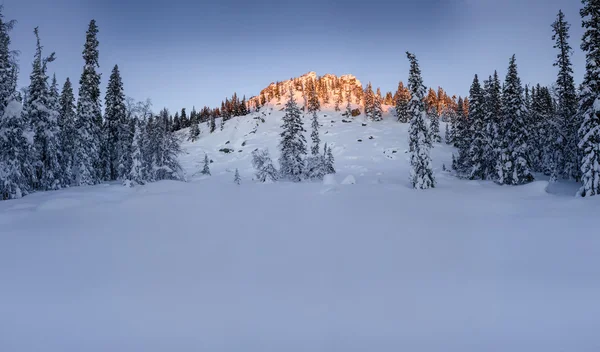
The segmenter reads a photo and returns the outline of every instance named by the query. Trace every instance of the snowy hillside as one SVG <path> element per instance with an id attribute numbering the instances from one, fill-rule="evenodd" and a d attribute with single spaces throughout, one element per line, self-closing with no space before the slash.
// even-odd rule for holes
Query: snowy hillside
<path id="1" fill-rule="evenodd" d="M 185 141 L 181 159 L 189 182 L 164 181 L 133 188 L 112 184 L 36 193 L 19 200 L 0 202 L 0 351 L 32 352 L 37 351 L 232 351 L 297 351 L 526 352 L 599 351 L 600 237 L 596 232 L 600 200 L 574 198 L 578 184 L 538 181 L 520 187 L 501 187 L 490 182 L 462 181 L 441 169 L 450 166 L 453 149 L 441 143 L 431 151 L 438 187 L 423 192 L 409 186 L 407 124 L 400 124 L 388 113 L 381 122 L 366 122 L 362 116 L 347 118 L 327 107 L 319 114 L 322 141 L 332 146 L 336 161 L 336 184 L 320 182 L 259 184 L 252 181 L 251 151 L 267 147 L 276 161 L 284 100 L 247 117 L 235 117 L 211 135 L 204 124 L 198 142 Z M 205 152 L 212 161 L 210 177 L 198 175 Z M 243 178 L 240 187 L 232 183 L 236 167 Z M 310 118 L 306 117 L 305 127 L 310 134 Z"/>

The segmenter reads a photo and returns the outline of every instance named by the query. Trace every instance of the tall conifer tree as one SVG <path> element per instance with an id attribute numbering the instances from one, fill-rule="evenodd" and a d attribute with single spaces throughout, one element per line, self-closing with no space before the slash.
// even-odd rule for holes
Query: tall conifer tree
<path id="1" fill-rule="evenodd" d="M 106 93 L 105 102 L 105 146 L 106 150 L 105 155 L 106 159 L 105 164 L 107 168 L 107 176 L 109 180 L 115 180 L 130 170 L 129 163 L 129 152 L 132 142 L 129 138 L 127 131 L 123 130 L 129 128 L 126 112 L 125 101 L 125 96 L 123 90 L 123 85 L 118 66 L 115 65 L 110 76 Z"/>
<path id="2" fill-rule="evenodd" d="M 552 38 L 555 42 L 554 48 L 558 50 L 557 59 L 553 66 L 558 67 L 558 74 L 556 82 L 556 92 L 558 100 L 557 114 L 558 116 L 558 130 L 560 137 L 560 158 L 557 166 L 562 177 L 579 179 L 580 175 L 579 165 L 578 140 L 577 132 L 581 123 L 578 118 L 577 111 L 577 97 L 573 75 L 572 65 L 570 56 L 572 49 L 568 41 L 570 37 L 569 33 L 570 25 L 565 19 L 564 14 L 561 9 L 558 14 L 556 21 L 552 24 L 553 34 Z"/>
<path id="3" fill-rule="evenodd" d="M 28 98 L 24 106 L 26 116 L 34 131 L 35 163 L 35 188 L 42 190 L 55 190 L 60 188 L 62 183 L 60 161 L 60 147 L 58 121 L 58 106 L 56 96 L 53 98 L 48 85 L 47 64 L 55 60 L 54 53 L 47 57 L 43 57 L 38 28 L 35 28 L 34 32 L 37 42 L 32 71 L 30 78 L 31 82 L 28 91 Z"/>
<path id="4" fill-rule="evenodd" d="M 469 115 L 470 125 L 470 133 L 471 139 L 468 152 L 467 166 L 465 165 L 467 172 L 466 176 L 471 179 L 476 179 L 485 180 L 488 176 L 486 166 L 486 148 L 489 143 L 487 138 L 485 122 L 486 114 L 485 108 L 484 93 L 480 85 L 477 74 L 475 76 L 471 86 L 469 99 L 470 103 Z"/>
<path id="5" fill-rule="evenodd" d="M 582 0 L 584 7 L 579 11 L 582 18 L 582 25 L 585 30 L 582 42 L 581 48 L 586 54 L 586 69 L 579 100 L 579 113 L 582 123 L 578 133 L 581 159 L 581 176 L 582 186 L 578 193 L 581 197 L 592 196 L 600 194 L 600 1 L 594 0 Z"/>
<path id="6" fill-rule="evenodd" d="M 404 123 L 408 123 L 410 120 L 410 113 L 409 109 L 410 103 L 410 91 L 406 88 L 404 86 L 402 81 L 400 81 L 396 95 L 395 108 L 398 121 Z"/>
<path id="7" fill-rule="evenodd" d="M 91 20 L 86 36 L 86 41 L 83 52 L 83 57 L 85 63 L 80 81 L 79 96 L 77 103 L 77 116 L 76 123 L 77 135 L 75 157 L 75 177 L 77 185 L 92 185 L 99 182 L 102 171 L 100 156 L 102 119 L 100 97 L 100 81 L 101 75 L 96 70 L 99 66 L 99 54 L 98 49 L 99 43 L 97 39 L 98 29 L 95 20 Z"/>
<path id="8" fill-rule="evenodd" d="M 63 86 L 59 101 L 59 118 L 58 123 L 60 131 L 61 149 L 61 161 L 63 181 L 63 185 L 70 185 L 74 183 L 73 174 L 73 170 L 74 160 L 76 131 L 75 128 L 75 99 L 72 85 L 68 77 Z"/>
<path id="9" fill-rule="evenodd" d="M 279 159 L 281 176 L 295 182 L 301 181 L 305 168 L 305 164 L 304 157 L 307 153 L 306 148 L 306 141 L 304 135 L 305 130 L 303 126 L 303 122 L 300 111 L 294 99 L 293 87 L 290 87 L 290 96 L 289 100 L 286 104 L 282 127 L 281 140 L 279 145 L 281 153 Z"/>
<path id="10" fill-rule="evenodd" d="M 411 167 L 410 180 L 413 188 L 420 189 L 426 189 L 435 187 L 436 183 L 433 172 L 430 155 L 431 142 L 429 137 L 429 133 L 425 118 L 426 113 L 424 102 L 426 88 L 423 84 L 421 73 L 416 57 L 407 51 L 407 57 L 410 62 L 409 81 L 408 85 L 411 93 L 410 110 L 411 119 L 409 133 L 409 140 Z"/>
<path id="11" fill-rule="evenodd" d="M 523 94 L 523 88 L 519 77 L 518 76 L 515 56 L 513 55 L 510 60 L 508 71 L 504 85 L 502 95 L 503 140 L 500 149 L 500 169 L 498 182 L 501 184 L 514 185 L 523 184 L 533 181 L 529 157 L 529 149 L 528 142 L 529 134 Z"/>

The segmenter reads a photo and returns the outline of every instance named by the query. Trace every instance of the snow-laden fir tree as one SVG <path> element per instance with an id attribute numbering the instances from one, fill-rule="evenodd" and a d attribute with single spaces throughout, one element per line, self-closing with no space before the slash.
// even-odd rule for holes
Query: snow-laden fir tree
<path id="1" fill-rule="evenodd" d="M 313 112 L 312 127 L 311 137 L 312 141 L 311 150 L 311 154 L 306 160 L 306 177 L 310 179 L 317 180 L 323 179 L 325 172 L 325 160 L 324 156 L 320 155 L 320 147 L 319 126 L 317 112 Z"/>
<path id="2" fill-rule="evenodd" d="M 16 21 L 5 21 L 3 14 L 3 6 L 0 5 L 0 117 L 4 115 L 4 109 L 12 98 L 16 98 L 16 87 L 15 85 L 16 79 L 17 66 L 11 58 L 10 42 L 11 44 L 10 33 Z"/>
<path id="3" fill-rule="evenodd" d="M 434 188 L 436 184 L 431 163 L 430 153 L 431 143 L 428 128 L 426 122 L 426 116 L 424 101 L 426 89 L 424 85 L 417 59 L 414 54 L 407 52 L 407 57 L 410 62 L 410 67 L 408 85 L 411 94 L 410 109 L 410 114 L 411 118 L 410 122 L 409 137 L 410 157 L 411 165 L 410 180 L 413 188 L 422 189 Z"/>
<path id="4" fill-rule="evenodd" d="M 135 122 L 131 113 L 125 107 L 125 113 L 121 115 L 121 120 L 119 124 L 119 144 L 118 153 L 119 157 L 117 171 L 117 179 L 124 180 L 127 176 L 127 172 L 131 169 L 132 159 L 132 151 L 133 139 L 135 131 Z M 167 131 L 169 134 L 172 129 L 171 125 Z"/>
<path id="5" fill-rule="evenodd" d="M 197 121 L 192 121 L 189 133 L 188 140 L 194 142 L 199 139 L 200 131 L 199 122 Z"/>
<path id="6" fill-rule="evenodd" d="M 536 97 L 539 108 L 538 112 L 539 116 L 537 117 L 538 125 L 536 129 L 538 133 L 537 135 L 541 142 L 539 146 L 541 153 L 540 159 L 541 161 L 541 166 L 540 170 L 546 175 L 551 176 L 550 181 L 556 181 L 562 169 L 560 167 L 562 156 L 562 138 L 560 134 L 560 122 L 556 110 L 556 103 L 547 87 L 538 87 Z"/>
<path id="7" fill-rule="evenodd" d="M 169 112 L 165 107 L 159 114 L 155 120 L 152 136 L 152 143 L 157 143 L 159 147 L 152 149 L 154 153 L 152 158 L 153 162 L 153 169 L 155 173 L 154 180 L 174 180 L 185 181 L 185 176 L 182 168 L 179 162 L 179 155 L 182 151 L 180 142 L 175 133 L 170 132 L 169 123 Z"/>
<path id="8" fill-rule="evenodd" d="M 294 99 L 293 87 L 290 87 L 290 97 L 285 107 L 285 114 L 283 118 L 283 122 L 281 135 L 281 140 L 279 144 L 280 152 L 279 160 L 281 177 L 292 181 L 297 182 L 301 180 L 305 169 L 305 164 L 304 157 L 307 153 L 306 146 L 306 140 L 304 134 L 305 130 L 303 124 L 301 113 Z"/>
<path id="9" fill-rule="evenodd" d="M 330 174 L 334 174 L 336 173 L 335 166 L 335 160 L 333 155 L 332 148 L 326 144 L 325 143 L 324 150 L 324 154 L 323 156 L 324 160 L 323 164 L 324 172 L 325 175 Z"/>
<path id="10" fill-rule="evenodd" d="M 32 190 L 33 168 L 29 154 L 31 147 L 25 135 L 28 127 L 26 122 L 22 113 L 22 106 L 16 96 L 14 91 L 12 96 L 8 97 L 8 103 L 3 108 L 4 113 L 0 118 L 0 200 L 16 199 L 29 194 Z"/>
<path id="11" fill-rule="evenodd" d="M 524 103 L 523 90 L 520 79 L 518 76 L 515 56 L 513 55 L 510 60 L 508 71 L 504 85 L 502 95 L 503 140 L 500 147 L 499 154 L 500 161 L 498 176 L 498 181 L 500 184 L 517 185 L 530 182 L 534 180 L 531 170 L 530 162 L 528 153 L 529 149 L 528 142 L 529 134 Z"/>
<path id="12" fill-rule="evenodd" d="M 206 153 L 203 161 L 203 168 L 201 172 L 202 175 L 206 175 L 210 176 L 211 175 L 210 168 L 210 162 L 208 157 Z"/>
<path id="13" fill-rule="evenodd" d="M 181 128 L 185 128 L 189 127 L 189 120 L 187 116 L 186 109 L 182 107 L 180 117 Z"/>
<path id="14" fill-rule="evenodd" d="M 92 20 L 86 34 L 86 42 L 84 47 L 83 56 L 85 63 L 80 81 L 79 96 L 77 103 L 76 127 L 77 133 L 75 156 L 75 180 L 77 185 L 91 185 L 96 184 L 100 181 L 101 167 L 100 155 L 101 139 L 101 129 L 102 121 L 100 97 L 100 81 L 101 75 L 96 70 L 99 66 L 99 57 L 98 47 L 99 43 L 97 39 L 98 28 L 94 20 Z"/>
<path id="15" fill-rule="evenodd" d="M 560 156 L 557 167 L 562 177 L 579 179 L 580 173 L 579 166 L 578 139 L 577 132 L 581 123 L 580 122 L 577 113 L 577 96 L 574 82 L 572 65 L 570 56 L 573 51 L 568 41 L 570 37 L 569 33 L 570 25 L 565 19 L 563 12 L 559 11 L 556 21 L 552 24 L 553 32 L 554 48 L 558 50 L 557 59 L 554 64 L 559 70 L 556 82 L 556 93 L 558 101 L 557 112 L 560 150 Z"/>
<path id="16" fill-rule="evenodd" d="M 579 196 L 586 197 L 600 194 L 600 1 L 594 0 L 581 0 L 584 6 L 580 11 L 584 33 L 581 49 L 586 53 L 586 70 L 581 88 L 579 102 L 579 113 L 582 123 L 578 133 L 581 159 L 581 176 L 582 186 L 578 192 Z"/>
<path id="17" fill-rule="evenodd" d="M 126 171 L 130 169 L 128 160 L 129 157 L 128 153 L 131 145 L 131 141 L 123 130 L 126 123 L 128 128 L 126 119 L 125 94 L 124 96 L 123 85 L 118 66 L 115 65 L 110 76 L 105 98 L 105 117 L 104 136 L 105 146 L 103 166 L 105 164 L 106 176 L 108 180 L 115 180 Z M 123 166 L 119 166 L 123 161 Z"/>
<path id="18" fill-rule="evenodd" d="M 268 150 L 261 150 L 257 149 L 252 152 L 252 163 L 256 171 L 255 177 L 257 181 L 265 183 L 271 183 L 277 181 L 279 173 L 275 168 L 269 154 Z"/>
<path id="19" fill-rule="evenodd" d="M 380 88 L 377 88 L 377 92 L 375 96 L 374 96 L 372 117 L 373 121 L 381 121 L 382 119 L 383 112 L 382 105 L 382 98 Z"/>
<path id="20" fill-rule="evenodd" d="M 141 185 L 145 184 L 146 172 L 144 169 L 144 159 L 142 154 L 143 150 L 143 134 L 142 123 L 136 119 L 133 119 L 134 133 L 132 141 L 131 152 L 131 165 L 130 169 L 125 178 L 126 179 L 125 184 L 129 184 L 130 186 L 137 185 Z"/>
<path id="21" fill-rule="evenodd" d="M 34 31 L 37 40 L 32 72 L 30 76 L 31 81 L 28 90 L 28 98 L 24 105 L 24 112 L 34 131 L 35 167 L 35 179 L 34 188 L 41 190 L 55 190 L 61 187 L 61 183 L 60 148 L 58 121 L 58 102 L 56 98 L 51 96 L 48 84 L 47 64 L 55 60 L 54 53 L 47 57 L 43 57 L 37 26 Z"/>
<path id="22" fill-rule="evenodd" d="M 215 131 L 216 127 L 215 119 L 215 115 L 213 112 L 210 116 L 209 132 L 212 133 Z"/>
<path id="23" fill-rule="evenodd" d="M 468 158 L 468 152 L 470 145 L 468 117 L 464 109 L 464 101 L 461 96 L 458 98 L 455 122 L 453 125 L 453 133 L 452 138 L 454 145 L 458 150 L 458 154 L 455 159 L 453 159 L 452 167 L 458 174 L 462 175 L 467 172 Z"/>
<path id="24" fill-rule="evenodd" d="M 473 82 L 471 86 L 469 99 L 470 103 L 469 113 L 470 127 L 470 133 L 471 139 L 468 152 L 467 165 L 464 165 L 466 172 L 465 176 L 471 179 L 477 179 L 484 180 L 488 178 L 486 163 L 486 149 L 489 144 L 487 137 L 485 122 L 486 113 L 485 109 L 484 92 L 481 87 L 477 75 L 475 75 Z"/>
<path id="25" fill-rule="evenodd" d="M 316 112 L 313 112 L 312 122 L 311 127 L 312 128 L 311 135 L 312 144 L 311 147 L 311 155 L 319 155 L 320 145 L 319 126 L 318 117 Z"/>
<path id="26" fill-rule="evenodd" d="M 436 106 L 432 106 L 427 109 L 427 117 L 428 115 L 430 130 L 429 128 L 430 134 L 430 138 L 432 139 L 432 143 L 441 143 L 440 128 L 439 117 L 438 112 Z"/>
<path id="27" fill-rule="evenodd" d="M 450 144 L 450 137 L 451 139 L 450 130 L 450 123 L 446 123 L 445 127 L 444 140 L 444 141 L 446 144 Z"/>
<path id="28" fill-rule="evenodd" d="M 374 113 L 375 107 L 375 95 L 373 91 L 371 83 L 369 82 L 365 90 L 364 95 L 364 106 L 365 118 L 369 120 L 373 120 L 375 112 Z"/>
<path id="29" fill-rule="evenodd" d="M 307 111 L 310 113 L 321 110 L 320 109 L 320 104 L 317 90 L 313 79 L 309 79 L 307 85 L 307 90 L 308 102 Z"/>
<path id="30" fill-rule="evenodd" d="M 236 167 L 234 178 L 234 183 L 238 185 L 242 184 L 241 183 L 241 178 L 238 170 Z"/>
<path id="31" fill-rule="evenodd" d="M 543 166 L 542 164 L 545 135 L 542 113 L 541 100 L 537 98 L 541 90 L 541 86 L 538 84 L 530 89 L 527 85 L 525 86 L 524 105 L 524 111 L 525 121 L 529 135 L 528 141 L 528 157 L 530 161 L 531 168 L 533 172 L 542 172 Z"/>
<path id="32" fill-rule="evenodd" d="M 61 157 L 60 162 L 62 169 L 61 173 L 63 181 L 63 185 L 67 186 L 74 183 L 73 172 L 76 133 L 75 126 L 75 99 L 72 85 L 68 77 L 63 86 L 59 101 L 59 107 L 58 124 L 60 132 Z"/>
<path id="33" fill-rule="evenodd" d="M 485 147 L 484 156 L 485 154 L 485 165 L 486 173 L 490 179 L 497 180 L 499 177 L 497 166 L 499 162 L 499 150 L 504 139 L 501 116 L 502 110 L 501 83 L 496 70 L 492 78 L 490 76 L 488 85 L 485 90 L 485 107 L 486 111 L 485 120 L 485 125 L 486 139 L 488 143 Z"/>
<path id="34" fill-rule="evenodd" d="M 398 89 L 396 93 L 395 109 L 397 118 L 399 122 L 406 123 L 410 122 L 410 98 L 411 100 L 410 91 L 406 88 L 405 88 L 401 80 L 399 83 Z"/>
<path id="35" fill-rule="evenodd" d="M 454 146 L 460 150 L 467 149 L 470 143 L 469 136 L 468 116 L 465 110 L 464 106 L 464 102 L 463 98 L 459 96 L 457 103 L 456 113 L 455 120 L 453 125 L 454 129 L 453 142 L 454 140 Z"/>
<path id="36" fill-rule="evenodd" d="M 526 123 L 528 124 L 529 136 L 529 158 L 531 165 L 532 171 L 537 172 L 543 172 L 544 167 L 543 162 L 544 150 L 546 141 L 544 107 L 543 105 L 542 92 L 542 88 L 540 84 L 533 86 L 530 94 L 527 85 L 525 88 L 525 101 Z"/>
<path id="37" fill-rule="evenodd" d="M 454 107 L 447 105 L 449 106 L 445 106 L 442 112 L 442 120 L 446 122 L 445 139 L 445 143 L 450 145 L 454 145 L 455 130 L 454 125 L 456 121 L 457 117 L 457 113 Z"/>

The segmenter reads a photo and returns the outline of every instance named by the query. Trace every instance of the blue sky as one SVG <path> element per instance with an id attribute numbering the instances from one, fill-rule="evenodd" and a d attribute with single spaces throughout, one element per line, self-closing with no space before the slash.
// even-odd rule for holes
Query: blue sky
<path id="1" fill-rule="evenodd" d="M 404 51 L 415 52 L 420 62 L 425 84 L 433 87 L 442 86 L 451 94 L 466 95 L 475 73 L 486 77 L 496 69 L 504 76 L 510 55 L 515 54 L 523 83 L 552 84 L 557 72 L 552 65 L 556 54 L 551 37 L 551 24 L 560 8 L 570 23 L 576 81 L 582 81 L 585 57 L 579 48 L 582 31 L 578 12 L 581 5 L 578 0 L 453 0 L 344 1 L 340 0 L 270 1 L 261 0 L 249 1 L 224 0 L 218 1 L 149 0 L 145 1 L 37 0 L 4 0 L 6 19 L 15 19 L 19 22 L 12 34 L 12 48 L 21 51 L 21 86 L 28 84 L 35 43 L 32 29 L 38 25 L 46 53 L 56 52 L 57 60 L 48 67 L 51 74 L 55 72 L 61 85 L 67 76 L 77 84 L 83 65 L 81 54 L 89 21 L 95 18 L 99 27 L 100 55 L 103 94 L 112 68 L 116 63 L 120 67 L 127 95 L 139 100 L 152 99 L 156 110 L 164 106 L 172 110 L 210 105 L 214 107 L 235 91 L 240 95 L 254 95 L 271 82 L 297 76 L 313 70 L 320 74 L 354 74 L 365 84 L 370 81 L 384 91 L 394 91 L 399 80 L 407 81 L 408 65 Z"/>

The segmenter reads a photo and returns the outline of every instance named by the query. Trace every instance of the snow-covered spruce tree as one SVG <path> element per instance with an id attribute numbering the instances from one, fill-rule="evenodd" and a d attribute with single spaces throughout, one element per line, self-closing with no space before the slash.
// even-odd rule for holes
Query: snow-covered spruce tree
<path id="1" fill-rule="evenodd" d="M 557 167 L 562 177 L 579 179 L 580 175 L 579 165 L 578 140 L 577 132 L 581 123 L 577 114 L 577 96 L 574 82 L 572 65 L 570 56 L 572 49 L 568 42 L 570 37 L 569 33 L 570 25 L 565 19 L 562 11 L 559 11 L 556 21 L 552 24 L 553 32 L 552 38 L 555 42 L 554 48 L 558 50 L 557 59 L 554 64 L 559 70 L 556 85 L 556 93 L 558 100 L 557 115 L 558 123 L 559 143 L 561 146 L 560 155 Z"/>
<path id="2" fill-rule="evenodd" d="M 434 188 L 436 184 L 432 168 L 430 155 L 429 154 L 431 145 L 428 128 L 426 124 L 425 115 L 426 115 L 424 101 L 426 89 L 424 85 L 417 59 L 414 54 L 407 52 L 407 57 L 410 62 L 409 81 L 408 86 L 411 94 L 410 109 L 409 108 L 411 119 L 409 133 L 409 142 L 411 161 L 410 181 L 414 189 L 423 189 Z"/>
<path id="3" fill-rule="evenodd" d="M 313 79 L 309 79 L 307 85 L 307 89 L 308 103 L 307 110 L 309 113 L 313 113 L 320 110 L 320 104 L 317 90 Z"/>
<path id="4" fill-rule="evenodd" d="M 471 179 L 477 179 L 484 180 L 488 178 L 486 166 L 486 148 L 489 144 L 487 137 L 485 122 L 486 114 L 485 108 L 484 93 L 480 85 L 477 74 L 475 76 L 470 91 L 469 102 L 470 100 L 469 118 L 470 122 L 470 133 L 471 139 L 468 152 L 467 165 L 464 166 L 467 171 L 465 176 Z"/>
<path id="5" fill-rule="evenodd" d="M 323 157 L 324 161 L 323 164 L 324 174 L 334 174 L 336 173 L 335 166 L 335 161 L 331 147 L 328 147 L 325 143 L 324 149 L 324 153 Z"/>
<path id="6" fill-rule="evenodd" d="M 16 21 L 5 21 L 3 14 L 3 6 L 0 5 L 0 117 L 4 115 L 4 111 L 10 100 L 16 97 L 16 88 L 15 84 L 17 67 L 11 58 L 11 54 L 10 45 L 11 41 L 9 32 L 11 31 Z"/>
<path id="7" fill-rule="evenodd" d="M 136 119 L 133 119 L 134 133 L 131 148 L 131 165 L 130 169 L 125 178 L 124 184 L 132 186 L 135 185 L 141 185 L 145 184 L 145 179 L 146 173 L 144 169 L 143 154 L 142 156 L 143 148 L 143 130 L 141 122 Z"/>
<path id="8" fill-rule="evenodd" d="M 458 154 L 453 163 L 452 167 L 458 174 L 462 175 L 467 172 L 468 158 L 468 150 L 470 145 L 468 117 L 465 112 L 464 107 L 464 100 L 460 97 L 458 98 L 456 115 L 452 138 L 454 145 L 458 150 Z"/>
<path id="9" fill-rule="evenodd" d="M 374 95 L 373 108 L 373 121 L 381 121 L 382 119 L 383 112 L 382 105 L 382 98 L 380 88 L 377 88 L 377 92 L 375 96 Z"/>
<path id="10" fill-rule="evenodd" d="M 212 133 L 215 131 L 216 127 L 215 119 L 215 115 L 213 112 L 210 116 L 209 132 Z"/>
<path id="11" fill-rule="evenodd" d="M 210 176 L 211 175 L 210 168 L 210 162 L 208 157 L 206 153 L 205 154 L 205 155 L 203 163 L 203 168 L 201 172 L 202 175 L 206 175 Z"/>
<path id="12" fill-rule="evenodd" d="M 410 98 L 411 100 L 410 91 L 406 88 L 405 88 L 401 80 L 399 83 L 398 89 L 396 93 L 395 109 L 397 118 L 399 122 L 406 123 L 410 122 Z"/>
<path id="13" fill-rule="evenodd" d="M 106 176 L 108 180 L 116 180 L 119 176 L 119 166 L 123 160 L 124 164 L 121 168 L 121 174 L 130 168 L 128 168 L 126 158 L 131 156 L 126 155 L 129 151 L 131 144 L 130 139 L 122 140 L 128 136 L 123 133 L 123 124 L 127 123 L 126 118 L 125 96 L 123 90 L 123 85 L 118 66 L 115 65 L 110 76 L 105 98 L 105 126 L 104 130 L 105 150 L 104 157 L 106 158 L 103 163 L 106 168 Z"/>
<path id="14" fill-rule="evenodd" d="M 129 171 L 132 166 L 132 153 L 133 139 L 136 127 L 132 115 L 125 107 L 125 113 L 121 115 L 122 118 L 119 124 L 119 152 L 118 150 L 119 157 L 117 171 L 117 179 L 122 180 L 127 178 L 128 169 Z M 171 132 L 172 126 L 170 126 L 167 132 Z"/>
<path id="15" fill-rule="evenodd" d="M 582 25 L 585 30 L 581 47 L 586 54 L 586 70 L 581 88 L 579 103 L 579 113 L 582 123 L 578 133 L 581 159 L 581 176 L 582 186 L 578 192 L 579 196 L 586 197 L 600 194 L 600 1 L 594 0 L 581 0 L 584 5 L 580 12 L 582 19 Z"/>
<path id="16" fill-rule="evenodd" d="M 556 110 L 556 103 L 547 87 L 541 87 L 537 92 L 537 99 L 541 108 L 539 118 L 538 136 L 542 142 L 540 146 L 541 154 L 541 171 L 545 174 L 551 177 L 551 181 L 557 180 L 562 171 L 560 167 L 562 156 L 562 138 L 560 134 L 560 122 Z"/>
<path id="17" fill-rule="evenodd" d="M 252 163 L 256 171 L 255 177 L 257 181 L 265 183 L 271 183 L 277 181 L 279 173 L 275 168 L 269 154 L 268 150 L 263 150 L 255 149 L 252 153 Z"/>
<path id="18" fill-rule="evenodd" d="M 531 88 L 531 92 L 529 95 L 527 85 L 525 91 L 525 99 L 526 113 L 530 140 L 529 145 L 529 155 L 532 170 L 536 172 L 543 172 L 549 174 L 545 169 L 547 165 L 544 161 L 547 148 L 546 143 L 548 142 L 547 127 L 548 119 L 552 117 L 547 115 L 544 97 L 544 91 L 540 84 Z"/>
<path id="19" fill-rule="evenodd" d="M 83 56 L 85 63 L 80 81 L 79 96 L 77 103 L 76 127 L 77 133 L 75 156 L 75 181 L 76 185 L 91 185 L 96 184 L 100 181 L 101 167 L 100 153 L 101 141 L 101 133 L 102 119 L 100 97 L 100 79 L 101 75 L 96 70 L 99 66 L 98 55 L 99 57 L 97 36 L 98 30 L 95 20 L 92 20 L 86 34 L 86 42 L 84 47 Z"/>
<path id="20" fill-rule="evenodd" d="M 436 106 L 432 106 L 427 109 L 427 113 L 429 121 L 430 131 L 430 136 L 432 140 L 432 143 L 441 143 L 440 129 L 439 118 L 438 112 Z"/>
<path id="21" fill-rule="evenodd" d="M 305 164 L 304 157 L 307 153 L 306 146 L 306 140 L 304 136 L 305 131 L 300 111 L 294 99 L 293 87 L 290 87 L 290 97 L 285 107 L 285 114 L 283 118 L 283 122 L 281 135 L 281 140 L 279 146 L 281 153 L 279 158 L 281 178 L 297 182 L 301 180 L 305 169 Z"/>
<path id="22" fill-rule="evenodd" d="M 365 90 L 364 95 L 364 106 L 365 118 L 369 120 L 373 120 L 374 118 L 375 100 L 375 95 L 372 89 L 372 85 L 369 81 Z"/>
<path id="23" fill-rule="evenodd" d="M 242 184 L 241 183 L 241 178 L 238 170 L 236 167 L 234 178 L 234 183 L 238 185 Z"/>
<path id="24" fill-rule="evenodd" d="M 450 123 L 446 123 L 444 137 L 444 141 L 446 144 L 450 144 L 450 137 L 451 139 L 450 132 L 450 127 L 449 129 Z"/>
<path id="25" fill-rule="evenodd" d="M 545 139 L 545 134 L 543 120 L 542 116 L 543 112 L 541 101 L 538 97 L 541 91 L 541 87 L 539 84 L 536 86 L 532 86 L 531 91 L 527 85 L 525 86 L 524 111 L 525 121 L 529 135 L 528 154 L 532 171 L 537 172 L 543 172 L 543 167 L 542 163 L 543 155 L 543 151 Z"/>
<path id="26" fill-rule="evenodd" d="M 446 123 L 445 143 L 450 145 L 454 145 L 455 130 L 454 125 L 456 121 L 457 114 L 455 108 L 449 105 L 444 107 L 444 109 L 442 112 L 442 118 Z"/>
<path id="27" fill-rule="evenodd" d="M 73 168 L 75 148 L 75 140 L 76 136 L 75 123 L 75 100 L 72 85 L 68 77 L 63 86 L 59 101 L 59 107 L 58 124 L 60 132 L 61 157 L 60 162 L 62 169 L 62 183 L 66 186 L 73 184 Z"/>
<path id="28" fill-rule="evenodd" d="M 311 154 L 306 160 L 306 169 L 305 174 L 307 178 L 316 180 L 324 177 L 325 173 L 324 166 L 325 160 L 323 156 L 319 154 L 320 148 L 319 126 L 317 113 L 313 111 L 312 128 L 311 137 L 312 141 L 311 150 Z"/>
<path id="29" fill-rule="evenodd" d="M 184 181 L 185 177 L 183 170 L 179 162 L 179 155 L 182 151 L 180 142 L 175 133 L 170 132 L 169 123 L 169 112 L 165 107 L 156 118 L 154 131 L 155 139 L 160 145 L 160 147 L 155 149 L 156 154 L 153 159 L 154 160 L 155 180 L 175 180 Z"/>
<path id="30" fill-rule="evenodd" d="M 189 133 L 188 140 L 194 142 L 199 139 L 200 131 L 199 122 L 197 121 L 192 121 L 191 123 L 191 127 Z"/>
<path id="31" fill-rule="evenodd" d="M 504 137 L 499 150 L 500 160 L 498 181 L 500 184 L 515 185 L 523 184 L 533 181 L 533 176 L 531 172 L 530 162 L 528 159 L 528 135 L 523 94 L 523 88 L 519 77 L 518 76 L 515 56 L 513 55 L 510 60 L 508 71 L 504 85 L 502 95 L 502 113 Z"/>
<path id="32" fill-rule="evenodd" d="M 501 94 L 501 83 L 496 70 L 493 76 L 489 78 L 489 85 L 485 91 L 486 101 L 485 106 L 486 110 L 485 123 L 486 139 L 488 143 L 485 148 L 484 152 L 486 166 L 485 164 L 486 173 L 490 179 L 497 180 L 499 177 L 497 166 L 499 162 L 499 150 L 501 143 L 504 139 L 503 130 L 501 126 L 502 101 Z"/>
<path id="33" fill-rule="evenodd" d="M 54 53 L 44 59 L 42 55 L 42 47 L 40 42 L 38 28 L 33 29 L 37 40 L 32 72 L 30 76 L 31 81 L 28 90 L 28 98 L 24 105 L 24 112 L 34 131 L 35 166 L 35 179 L 34 188 L 41 190 L 55 190 L 61 188 L 61 167 L 59 162 L 60 156 L 60 146 L 58 120 L 58 101 L 51 96 L 48 84 L 47 64 L 55 60 Z"/>
<path id="34" fill-rule="evenodd" d="M 311 125 L 312 130 L 311 135 L 312 142 L 311 149 L 311 155 L 319 155 L 320 145 L 319 126 L 318 117 L 316 112 L 313 112 L 312 124 Z"/>
<path id="35" fill-rule="evenodd" d="M 22 113 L 22 106 L 16 96 L 14 91 L 12 96 L 8 97 L 8 102 L 3 108 L 4 113 L 0 118 L 0 200 L 15 199 L 20 198 L 32 192 L 33 167 L 29 153 L 31 147 L 25 136 L 27 128 L 27 124 Z"/>
<path id="36" fill-rule="evenodd" d="M 186 109 L 182 107 L 180 117 L 181 128 L 188 128 L 189 126 L 189 120 L 186 113 Z"/>

